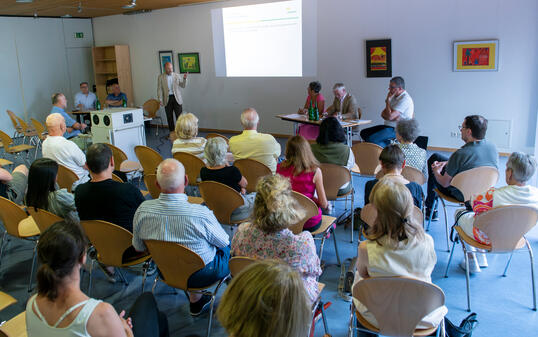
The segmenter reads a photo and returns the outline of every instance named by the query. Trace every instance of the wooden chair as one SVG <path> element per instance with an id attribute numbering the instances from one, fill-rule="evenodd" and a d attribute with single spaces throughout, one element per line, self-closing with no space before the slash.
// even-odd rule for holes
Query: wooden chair
<path id="1" fill-rule="evenodd" d="M 6 229 L 2 235 L 2 243 L 0 247 L 0 266 L 2 259 L 2 254 L 6 244 L 6 233 L 16 238 L 32 241 L 34 244 L 31 269 L 28 286 L 28 292 L 30 292 L 32 283 L 36 257 L 37 240 L 40 233 L 39 229 L 33 218 L 27 215 L 23 209 L 13 202 L 0 196 L 0 218 L 5 228 Z"/>
<path id="2" fill-rule="evenodd" d="M 474 226 L 486 234 L 491 242 L 488 246 L 478 242 L 472 237 L 467 235 L 459 225 L 454 226 L 458 237 L 461 241 L 465 259 L 466 271 L 467 301 L 467 311 L 471 311 L 470 294 L 470 283 L 468 251 L 466 244 L 472 247 L 483 250 L 488 253 L 510 253 L 510 257 L 502 275 L 505 277 L 514 252 L 526 246 L 530 257 L 531 276 L 533 299 L 533 310 L 537 310 L 536 301 L 536 295 L 534 273 L 534 260 L 531 246 L 525 236 L 536 224 L 538 220 L 538 212 L 535 208 L 528 206 L 508 205 L 510 206 L 500 206 L 478 215 L 474 219 Z M 456 241 L 453 245 L 445 272 L 445 277 L 448 277 L 448 271 L 452 258 Z"/>
<path id="3" fill-rule="evenodd" d="M 143 104 L 143 108 L 144 116 L 150 118 L 154 120 L 159 119 L 161 124 L 162 122 L 162 118 L 156 113 L 159 111 L 160 107 L 160 103 L 158 100 L 154 99 L 149 99 Z M 156 133 L 158 136 L 158 132 L 159 124 L 155 124 L 157 128 Z"/>
<path id="4" fill-rule="evenodd" d="M 326 194 L 327 200 L 335 202 L 344 197 L 346 202 L 344 213 L 347 209 L 347 200 L 349 196 L 351 199 L 351 242 L 353 242 L 354 222 L 354 190 L 352 178 L 350 171 L 345 167 L 333 164 L 322 163 L 320 166 L 322 172 L 324 189 Z M 340 188 L 347 183 L 351 185 L 351 189 L 345 194 L 339 194 Z"/>
<path id="5" fill-rule="evenodd" d="M 8 109 L 6 111 L 12 123 L 14 130 L 13 138 L 15 138 L 23 136 L 23 131 L 22 127 L 18 124 L 17 117 L 12 111 Z"/>
<path id="6" fill-rule="evenodd" d="M 43 209 L 35 208 L 30 206 L 26 208 L 28 212 L 33 219 L 39 229 L 40 233 L 42 233 L 48 228 L 55 223 L 64 220 L 64 219 L 59 216 L 47 211 Z"/>
<path id="7" fill-rule="evenodd" d="M 59 164 L 58 167 L 57 182 L 60 188 L 66 188 L 68 192 L 72 192 L 72 187 L 75 182 L 79 180 L 79 179 L 76 173 L 75 173 L 70 169 L 64 166 Z"/>
<path id="8" fill-rule="evenodd" d="M 117 182 L 124 183 L 123 179 L 117 175 L 113 173 L 112 174 L 112 180 Z"/>
<path id="9" fill-rule="evenodd" d="M 445 296 L 441 288 L 433 284 L 414 279 L 401 277 L 374 277 L 359 281 L 352 289 L 353 298 L 362 303 L 374 316 L 378 324 L 378 328 L 371 324 L 359 313 L 351 302 L 349 329 L 349 336 L 353 335 L 355 330 L 367 331 L 385 336 L 427 336 L 438 330 L 438 335 L 444 336 L 444 320 L 441 320 L 439 327 L 428 329 L 415 329 L 423 317 L 445 304 Z M 364 329 L 356 327 L 356 319 L 366 328 Z"/>
<path id="10" fill-rule="evenodd" d="M 10 295 L 2 291 L 0 291 L 0 311 L 13 304 L 17 302 L 17 300 Z"/>
<path id="11" fill-rule="evenodd" d="M 16 116 L 18 123 L 22 128 L 23 134 L 23 142 L 24 144 L 26 138 L 30 139 L 29 140 L 30 145 L 35 142 L 35 138 L 38 138 L 38 134 L 36 130 L 33 126 L 29 126 L 24 119 L 20 118 L 21 117 Z"/>
<path id="12" fill-rule="evenodd" d="M 134 149 L 136 155 L 141 165 L 144 172 L 144 175 L 149 174 L 155 174 L 158 166 L 163 160 L 162 156 L 156 151 L 146 146 L 138 145 Z"/>
<path id="13" fill-rule="evenodd" d="M 464 201 L 470 200 L 472 196 L 487 191 L 488 189 L 496 184 L 499 175 L 498 170 L 494 167 L 482 166 L 458 173 L 453 178 L 450 185 L 458 189 L 464 195 Z M 438 190 L 440 189 L 435 189 L 435 191 L 439 197 L 435 199 L 431 210 L 435 210 L 439 199 L 440 199 L 443 206 L 445 221 L 446 242 L 447 252 L 450 251 L 449 244 L 449 226 L 447 213 L 446 209 L 447 205 L 445 201 L 455 204 L 455 206 L 463 206 L 464 202 L 459 201 L 452 197 L 445 195 Z M 428 220 L 427 230 L 429 230 L 431 222 L 432 211 Z"/>
<path id="14" fill-rule="evenodd" d="M 138 171 L 142 169 L 142 167 L 139 162 L 129 160 L 126 154 L 119 148 L 111 144 L 105 143 L 111 150 L 113 155 L 114 161 L 114 170 L 119 171 L 124 173 L 128 173 Z"/>
<path id="15" fill-rule="evenodd" d="M 11 155 L 15 157 L 18 157 L 22 152 L 26 152 L 27 156 L 26 160 L 28 160 L 29 152 L 29 150 L 34 149 L 35 147 L 27 144 L 13 145 L 13 139 L 8 135 L 4 132 L 0 130 L 0 140 L 4 149 L 4 152 Z"/>
<path id="16" fill-rule="evenodd" d="M 425 177 L 423 173 L 415 168 L 407 166 L 404 166 L 403 171 L 402 169 L 401 175 L 406 179 L 411 182 L 414 182 L 422 186 L 423 185 L 427 182 L 427 178 Z M 376 179 L 380 180 L 384 175 L 384 173 L 381 169 L 376 175 Z"/>
<path id="17" fill-rule="evenodd" d="M 44 125 L 35 119 L 31 117 L 30 121 L 36 132 L 36 138 L 37 136 L 36 145 L 36 157 L 37 155 L 37 149 L 38 149 L 42 146 L 42 142 L 46 139 L 47 135 L 46 130 Z"/>
<path id="18" fill-rule="evenodd" d="M 11 165 L 13 164 L 13 162 L 6 159 L 0 158 L 0 167 Z M 1 148 L 1 143 L 0 146 Z"/>
<path id="19" fill-rule="evenodd" d="M 117 271 L 125 285 L 129 284 L 123 275 L 120 268 L 125 268 L 139 264 L 144 262 L 143 270 L 142 292 L 143 292 L 148 268 L 151 257 L 149 254 L 144 254 L 135 258 L 124 261 L 123 254 L 127 249 L 131 247 L 133 237 L 132 233 L 125 229 L 112 223 L 100 220 L 85 220 L 80 222 L 90 242 L 97 252 L 96 256 L 92 260 L 89 274 L 90 279 L 88 289 L 88 296 L 90 296 L 92 288 L 92 275 L 94 259 L 103 264 L 109 266 L 117 267 Z"/>
<path id="20" fill-rule="evenodd" d="M 383 148 L 376 144 L 364 142 L 354 144 L 351 149 L 352 149 L 358 169 L 351 170 L 354 172 L 363 176 L 375 176 L 380 169 L 379 160 L 379 156 Z"/>
<path id="21" fill-rule="evenodd" d="M 198 185 L 198 176 L 199 178 L 201 168 L 206 166 L 202 159 L 190 153 L 184 152 L 177 152 L 173 154 L 173 158 L 181 162 L 185 169 L 185 173 L 187 176 L 189 181 L 189 185 Z"/>
<path id="22" fill-rule="evenodd" d="M 160 189 L 157 187 L 156 182 L 156 174 L 146 174 L 148 175 L 144 175 L 144 183 L 149 192 L 149 193 L 153 199 L 158 199 L 160 194 Z"/>
<path id="23" fill-rule="evenodd" d="M 0 326 L 0 337 L 27 337 L 26 318 L 26 312 L 24 311 L 13 318 L 9 320 Z"/>
<path id="24" fill-rule="evenodd" d="M 215 298 L 222 284 L 231 277 L 228 275 L 209 286 L 201 288 L 189 288 L 188 283 L 189 277 L 205 267 L 205 263 L 200 256 L 191 250 L 177 243 L 153 240 L 146 240 L 144 241 L 163 278 L 162 281 L 169 286 L 175 288 L 180 289 L 186 292 L 196 292 L 206 294 L 211 296 L 211 300 L 208 325 L 207 330 L 207 336 L 210 336 Z M 155 278 L 152 292 L 154 292 L 159 276 Z M 213 291 L 207 290 L 216 285 Z"/>
<path id="25" fill-rule="evenodd" d="M 321 240 L 318 255 L 320 260 L 322 259 L 324 244 L 326 239 L 332 234 L 336 257 L 337 257 L 338 265 L 341 265 L 337 243 L 334 228 L 335 217 L 324 215 L 322 215 L 322 224 L 317 230 L 311 233 L 315 240 Z M 303 231 L 304 222 L 311 218 L 318 215 L 318 206 L 308 197 L 296 191 L 292 191 L 292 194 L 295 199 L 306 212 L 304 219 L 289 228 L 293 233 L 297 235 Z"/>
<path id="26" fill-rule="evenodd" d="M 214 181 L 203 181 L 199 183 L 200 193 L 207 207 L 213 211 L 218 221 L 222 224 L 227 224 L 231 226 L 241 223 L 248 219 L 248 217 L 244 219 L 233 221 L 231 219 L 232 212 L 236 209 L 244 204 L 244 201 L 240 193 L 228 186 Z"/>
<path id="27" fill-rule="evenodd" d="M 229 139 L 225 136 L 218 133 L 207 133 L 205 137 L 208 141 L 211 138 L 219 137 L 225 140 L 228 145 L 229 143 Z"/>
<path id="28" fill-rule="evenodd" d="M 242 270 L 250 265 L 255 262 L 256 262 L 256 259 L 254 258 L 243 256 L 235 256 L 230 259 L 228 264 L 229 266 L 230 273 L 232 277 L 236 277 Z"/>
<path id="29" fill-rule="evenodd" d="M 372 203 L 367 203 L 363 208 L 360 215 L 361 219 L 365 223 L 369 226 L 373 226 L 374 223 L 377 217 L 377 210 Z M 424 219 L 422 211 L 417 207 L 413 205 L 413 211 L 411 216 L 413 221 L 418 224 L 423 225 Z"/>
<path id="30" fill-rule="evenodd" d="M 235 161 L 233 165 L 239 169 L 241 173 L 246 179 L 248 183 L 246 189 L 248 193 L 255 192 L 257 183 L 260 178 L 267 175 L 272 175 L 271 169 L 264 164 L 256 160 L 252 159 L 240 159 Z"/>

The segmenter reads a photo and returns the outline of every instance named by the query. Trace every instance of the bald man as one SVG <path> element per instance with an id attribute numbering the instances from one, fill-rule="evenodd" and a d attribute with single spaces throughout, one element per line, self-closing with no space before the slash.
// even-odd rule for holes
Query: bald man
<path id="1" fill-rule="evenodd" d="M 67 139 L 63 136 L 66 131 L 66 126 L 64 117 L 59 113 L 51 113 L 46 120 L 46 124 L 48 131 L 48 137 L 43 141 L 42 148 L 43 157 L 53 159 L 59 164 L 64 166 L 70 169 L 78 176 L 79 180 L 74 183 L 72 189 L 74 189 L 80 184 L 89 181 L 88 171 L 85 169 L 86 157 L 80 148 L 73 142 Z"/>
<path id="2" fill-rule="evenodd" d="M 244 129 L 244 131 L 239 135 L 230 138 L 229 146 L 235 160 L 248 158 L 256 160 L 268 166 L 274 174 L 276 170 L 277 159 L 280 155 L 281 151 L 280 145 L 272 135 L 268 134 L 258 133 L 257 129 L 259 121 L 259 117 L 257 111 L 253 108 L 246 108 L 241 115 L 241 123 Z"/>
<path id="3" fill-rule="evenodd" d="M 183 74 L 183 81 L 178 73 L 173 72 L 173 65 L 168 61 L 165 65 L 165 73 L 158 76 L 158 86 L 157 93 L 161 106 L 164 106 L 166 113 L 169 130 L 172 134 L 175 128 L 173 112 L 175 114 L 176 120 L 182 112 L 182 106 L 183 102 L 180 88 L 185 88 L 188 73 Z"/>

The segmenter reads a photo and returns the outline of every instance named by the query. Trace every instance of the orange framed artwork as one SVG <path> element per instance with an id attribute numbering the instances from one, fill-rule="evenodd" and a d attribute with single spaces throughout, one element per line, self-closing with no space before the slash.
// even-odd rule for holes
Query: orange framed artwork
<path id="1" fill-rule="evenodd" d="M 392 77 L 391 47 L 391 39 L 385 39 L 383 40 L 370 40 L 366 41 L 366 59 L 367 77 Z"/>
<path id="2" fill-rule="evenodd" d="M 498 40 L 486 40 L 482 41 L 470 41 L 454 42 L 454 58 L 453 71 L 498 71 L 499 59 Z"/>

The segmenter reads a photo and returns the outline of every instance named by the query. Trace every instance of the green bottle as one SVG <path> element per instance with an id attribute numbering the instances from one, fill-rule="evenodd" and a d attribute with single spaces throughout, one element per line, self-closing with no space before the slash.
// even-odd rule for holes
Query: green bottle
<path id="1" fill-rule="evenodd" d="M 122 107 L 127 107 L 127 102 L 125 98 L 126 97 L 122 98 Z"/>
<path id="2" fill-rule="evenodd" d="M 319 112 L 317 102 L 316 100 L 313 116 L 314 117 L 314 121 L 319 121 Z"/>
<path id="3" fill-rule="evenodd" d="M 312 104 L 312 101 L 310 101 L 310 105 L 308 111 L 308 119 L 310 120 L 314 120 L 314 112 Z"/>
<path id="4" fill-rule="evenodd" d="M 98 97 L 97 97 L 95 106 L 96 108 L 96 110 L 101 110 L 101 104 Z"/>

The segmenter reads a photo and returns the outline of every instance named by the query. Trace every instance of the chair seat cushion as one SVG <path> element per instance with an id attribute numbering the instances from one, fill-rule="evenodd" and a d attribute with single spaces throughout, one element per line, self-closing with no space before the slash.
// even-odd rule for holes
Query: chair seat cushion
<path id="1" fill-rule="evenodd" d="M 32 237 L 40 234 L 40 231 L 37 225 L 31 215 L 23 220 L 19 223 L 19 236 L 23 238 Z"/>

